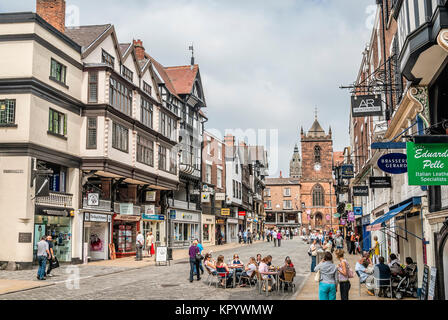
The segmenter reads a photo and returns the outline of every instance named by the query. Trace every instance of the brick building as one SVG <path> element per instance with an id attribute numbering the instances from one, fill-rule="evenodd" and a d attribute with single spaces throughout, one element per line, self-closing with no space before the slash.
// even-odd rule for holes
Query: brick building
<path id="1" fill-rule="evenodd" d="M 318 121 L 317 116 L 310 130 L 305 134 L 302 127 L 301 134 L 302 165 L 301 190 L 302 225 L 314 229 L 328 230 L 331 228 L 335 229 L 339 224 L 338 219 L 332 218 L 332 214 L 336 212 L 336 198 L 334 189 L 333 168 L 334 161 L 333 156 L 333 141 L 331 127 L 328 134 L 324 131 Z"/>

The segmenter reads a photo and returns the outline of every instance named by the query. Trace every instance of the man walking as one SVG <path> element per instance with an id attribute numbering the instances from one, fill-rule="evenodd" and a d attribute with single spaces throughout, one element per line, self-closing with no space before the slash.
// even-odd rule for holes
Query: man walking
<path id="1" fill-rule="evenodd" d="M 273 230 L 271 234 L 272 236 L 272 238 L 274 242 L 274 247 L 277 247 L 277 234 L 276 230 Z"/>
<path id="2" fill-rule="evenodd" d="M 143 236 L 141 232 L 138 232 L 138 234 L 136 238 L 136 261 L 140 261 L 142 260 L 143 250 L 144 241 L 145 241 Z"/>
<path id="3" fill-rule="evenodd" d="M 248 243 L 251 244 L 252 244 L 252 235 L 253 237 L 251 230 L 249 229 L 247 233 Z"/>
<path id="4" fill-rule="evenodd" d="M 49 247 L 45 236 L 43 236 L 37 245 L 37 257 L 39 265 L 38 271 L 37 274 L 37 279 L 40 280 L 46 280 L 45 273 L 46 263 L 47 259 L 50 255 Z"/>
<path id="5" fill-rule="evenodd" d="M 54 246 L 52 240 L 52 236 L 49 235 L 46 240 L 47 240 L 48 245 L 49 249 L 48 264 L 48 268 L 46 274 L 47 277 L 53 277 L 53 275 L 51 273 L 52 269 L 53 271 L 52 265 L 52 261 L 56 260 L 55 259 L 54 250 L 53 251 Z"/>
<path id="6" fill-rule="evenodd" d="M 243 239 L 245 244 L 247 244 L 247 239 L 248 233 L 246 229 L 243 234 Z"/>

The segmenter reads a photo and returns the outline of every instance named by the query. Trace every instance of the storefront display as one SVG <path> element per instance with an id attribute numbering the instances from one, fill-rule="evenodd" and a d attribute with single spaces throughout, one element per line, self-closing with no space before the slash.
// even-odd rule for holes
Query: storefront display
<path id="1" fill-rule="evenodd" d="M 200 222 L 201 224 L 200 215 L 197 213 L 183 210 L 173 209 L 171 211 L 171 215 L 176 218 L 171 221 L 171 232 L 173 241 L 173 245 L 177 247 L 188 247 L 193 240 L 200 239 Z"/>
<path id="2" fill-rule="evenodd" d="M 202 242 L 205 243 L 210 243 L 214 244 L 215 234 L 215 217 L 211 215 L 207 215 L 203 214 L 202 217 Z"/>
<path id="3" fill-rule="evenodd" d="M 148 234 L 148 233 L 152 232 L 154 237 L 155 242 L 159 245 L 163 245 L 163 243 L 165 236 L 165 216 L 163 215 L 147 215 L 143 214 L 142 216 L 143 224 L 143 232 L 142 232 L 146 240 L 146 238 Z M 146 241 L 145 242 L 145 250 L 146 248 Z"/>
<path id="4" fill-rule="evenodd" d="M 104 214 L 91 213 L 85 212 L 84 215 L 84 241 L 87 245 L 87 255 L 89 260 L 108 260 L 109 242 L 109 233 L 111 217 L 110 215 Z"/>
<path id="5" fill-rule="evenodd" d="M 136 239 L 139 228 L 140 216 L 126 216 L 118 215 L 114 217 L 113 226 L 113 242 L 115 246 L 117 257 L 129 256 L 136 253 Z"/>
<path id="6" fill-rule="evenodd" d="M 71 262 L 72 231 L 72 222 L 70 217 L 43 215 L 35 215 L 35 226 L 34 249 L 34 256 L 36 256 L 37 248 L 37 243 L 43 235 L 47 236 L 51 234 L 54 245 L 54 253 L 60 262 Z"/>
<path id="7" fill-rule="evenodd" d="M 228 234 L 227 236 L 228 242 L 233 243 L 239 242 L 238 241 L 238 220 L 236 219 L 228 219 L 227 222 L 227 226 Z"/>

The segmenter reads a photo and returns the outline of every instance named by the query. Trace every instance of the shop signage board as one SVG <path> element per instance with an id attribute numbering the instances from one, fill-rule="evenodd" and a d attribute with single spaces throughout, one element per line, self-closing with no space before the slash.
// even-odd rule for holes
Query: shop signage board
<path id="1" fill-rule="evenodd" d="M 156 262 L 159 266 L 162 263 L 166 264 L 168 262 L 167 255 L 167 247 L 157 247 L 156 256 Z"/>
<path id="2" fill-rule="evenodd" d="M 120 210 L 120 214 L 123 215 L 133 215 L 133 203 L 121 203 L 119 204 Z"/>
<path id="3" fill-rule="evenodd" d="M 333 214 L 333 217 L 336 218 L 340 218 L 341 216 L 341 214 L 337 213 Z"/>
<path id="4" fill-rule="evenodd" d="M 145 212 L 143 212 L 147 215 L 155 215 L 155 205 L 145 205 L 144 207 Z"/>
<path id="5" fill-rule="evenodd" d="M 170 209 L 170 219 L 176 219 L 176 210 L 172 209 L 171 211 Z"/>
<path id="6" fill-rule="evenodd" d="M 242 217 L 246 216 L 246 212 L 244 211 L 239 211 L 238 214 L 241 218 Z"/>
<path id="7" fill-rule="evenodd" d="M 354 165 L 350 164 L 346 165 L 342 165 L 341 170 L 341 175 L 342 179 L 349 179 L 354 178 Z"/>
<path id="8" fill-rule="evenodd" d="M 378 167 L 383 171 L 390 174 L 402 174 L 407 172 L 408 171 L 407 156 L 406 154 L 398 153 L 391 153 L 383 156 L 378 160 Z"/>
<path id="9" fill-rule="evenodd" d="M 200 195 L 201 191 L 202 190 L 196 189 L 192 189 L 194 190 L 190 193 L 193 195 Z"/>
<path id="10" fill-rule="evenodd" d="M 354 222 L 355 220 L 355 216 L 354 212 L 348 212 L 348 216 L 347 221 L 350 222 Z"/>
<path id="11" fill-rule="evenodd" d="M 201 195 L 201 202 L 204 203 L 210 203 L 210 193 L 208 192 L 203 192 Z"/>
<path id="12" fill-rule="evenodd" d="M 381 230 L 382 227 L 381 224 L 378 224 L 374 225 L 369 225 L 366 227 L 366 231 L 377 231 Z"/>
<path id="13" fill-rule="evenodd" d="M 435 143 L 433 144 L 416 144 L 412 142 L 408 142 L 407 145 L 408 171 L 409 185 L 418 186 L 439 186 L 448 185 L 448 144 Z"/>
<path id="14" fill-rule="evenodd" d="M 99 206 L 99 197 L 100 197 L 99 193 L 89 193 L 88 196 L 87 203 L 88 201 L 88 206 Z"/>
<path id="15" fill-rule="evenodd" d="M 103 222 L 107 223 L 108 221 L 108 215 L 100 214 L 98 214 L 90 213 L 89 221 L 94 222 Z"/>
<path id="16" fill-rule="evenodd" d="M 435 296 L 435 292 L 437 276 L 437 268 L 433 267 L 431 267 L 430 272 L 430 279 L 428 289 L 428 300 L 434 300 Z"/>
<path id="17" fill-rule="evenodd" d="M 362 207 L 354 207 L 354 212 L 355 216 L 361 216 L 363 215 L 363 211 Z"/>
<path id="18" fill-rule="evenodd" d="M 353 207 L 352 203 L 347 203 L 345 207 L 345 210 L 348 211 L 353 211 Z"/>
<path id="19" fill-rule="evenodd" d="M 166 218 L 162 215 L 154 215 L 142 214 L 142 219 L 146 220 L 159 221 L 164 221 L 165 219 Z"/>
<path id="20" fill-rule="evenodd" d="M 429 277 L 430 270 L 429 266 L 425 265 L 424 268 L 423 272 L 422 285 L 420 297 L 420 300 L 427 300 L 428 296 Z"/>
<path id="21" fill-rule="evenodd" d="M 391 177 L 370 177 L 369 180 L 370 188 L 375 189 L 388 189 L 392 188 L 392 181 Z"/>
<path id="22" fill-rule="evenodd" d="M 225 201 L 226 197 L 226 194 L 224 193 L 216 193 L 215 196 L 215 200 L 218 201 Z"/>
<path id="23" fill-rule="evenodd" d="M 32 243 L 32 233 L 19 233 L 18 242 L 19 243 Z"/>
<path id="24" fill-rule="evenodd" d="M 381 95 L 359 95 L 355 96 L 352 96 L 352 116 L 356 118 L 357 117 L 379 116 L 383 116 L 383 111 L 382 104 Z"/>
<path id="25" fill-rule="evenodd" d="M 221 215 L 225 216 L 229 216 L 231 211 L 230 212 L 230 208 L 222 208 L 221 211 Z"/>
<path id="26" fill-rule="evenodd" d="M 146 201 L 151 202 L 155 202 L 156 200 L 156 191 L 147 191 L 146 194 Z"/>
<path id="27" fill-rule="evenodd" d="M 353 186 L 353 196 L 368 197 L 369 195 L 369 187 L 367 186 Z"/>
<path id="28" fill-rule="evenodd" d="M 226 221 L 230 224 L 238 224 L 238 220 L 236 219 L 229 219 Z"/>

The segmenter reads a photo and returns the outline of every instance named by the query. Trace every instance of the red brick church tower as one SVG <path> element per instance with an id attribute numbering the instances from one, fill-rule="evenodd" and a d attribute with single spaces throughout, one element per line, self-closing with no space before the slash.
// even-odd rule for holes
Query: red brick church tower
<path id="1" fill-rule="evenodd" d="M 306 227 L 311 226 L 312 229 L 327 230 L 334 229 L 338 229 L 339 222 L 337 218 L 332 218 L 334 213 L 336 213 L 336 199 L 334 187 L 333 172 L 333 143 L 331 127 L 330 128 L 328 134 L 323 130 L 317 118 L 317 114 L 311 129 L 306 133 L 301 129 L 302 172 L 301 183 L 302 224 Z"/>

